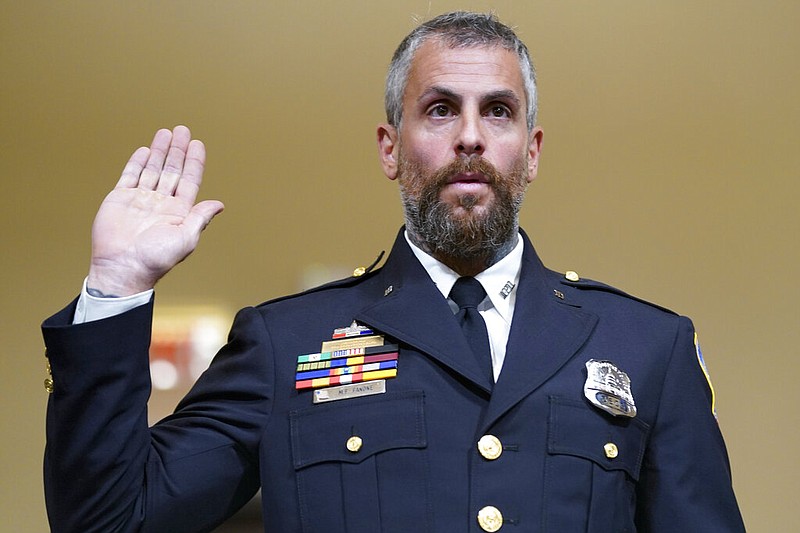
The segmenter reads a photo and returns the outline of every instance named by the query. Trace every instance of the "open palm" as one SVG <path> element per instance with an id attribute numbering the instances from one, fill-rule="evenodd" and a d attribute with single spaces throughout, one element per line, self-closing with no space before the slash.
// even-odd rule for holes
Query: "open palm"
<path id="1" fill-rule="evenodd" d="M 107 195 L 98 212 L 92 228 L 92 255 L 88 283 L 89 287 L 106 295 L 124 296 L 152 288 L 159 279 L 194 250 L 199 240 L 200 233 L 223 208 L 222 202 L 211 200 L 195 203 L 201 182 L 205 161 L 205 148 L 199 140 L 191 140 L 190 131 L 183 125 L 172 130 L 158 130 L 149 149 L 142 147 L 135 151 L 128 162 L 116 187 Z"/>

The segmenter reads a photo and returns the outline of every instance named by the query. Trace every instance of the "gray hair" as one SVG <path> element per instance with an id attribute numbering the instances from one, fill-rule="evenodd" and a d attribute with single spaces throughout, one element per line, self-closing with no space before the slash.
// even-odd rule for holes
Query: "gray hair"
<path id="1" fill-rule="evenodd" d="M 423 43 L 432 38 L 437 38 L 451 48 L 462 48 L 484 46 L 499 46 L 514 53 L 518 56 L 527 104 L 526 120 L 529 131 L 533 129 L 536 121 L 537 105 L 537 94 L 535 72 L 527 47 L 517 36 L 512 29 L 499 21 L 493 13 L 485 14 L 459 11 L 443 14 L 420 25 L 404 38 L 396 50 L 391 61 L 386 79 L 385 98 L 385 106 L 388 123 L 399 128 L 402 120 L 402 102 L 407 83 L 412 60 L 417 50 Z"/>

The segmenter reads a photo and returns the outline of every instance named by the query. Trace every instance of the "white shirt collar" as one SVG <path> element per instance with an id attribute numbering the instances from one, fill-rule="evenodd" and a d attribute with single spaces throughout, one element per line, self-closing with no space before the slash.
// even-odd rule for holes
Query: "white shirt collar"
<path id="1" fill-rule="evenodd" d="M 511 323 L 516 297 L 516 289 L 520 277 L 523 248 L 522 238 L 518 235 L 517 243 L 512 251 L 495 264 L 475 276 L 484 288 L 492 305 L 507 323 Z M 425 252 L 411 241 L 406 230 L 405 237 L 411 249 L 444 297 L 447 298 L 455 282 L 460 276 L 453 270 Z M 488 305 L 485 299 L 482 307 Z"/>

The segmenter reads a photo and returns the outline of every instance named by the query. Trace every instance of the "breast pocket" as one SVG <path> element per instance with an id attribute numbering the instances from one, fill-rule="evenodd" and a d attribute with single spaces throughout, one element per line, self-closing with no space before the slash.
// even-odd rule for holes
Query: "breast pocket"
<path id="1" fill-rule="evenodd" d="M 639 477 L 649 426 L 638 418 L 614 417 L 581 401 L 551 396 L 548 423 L 548 455 L 546 459 L 545 492 L 545 531 L 634 532 L 635 486 Z"/>
<path id="2" fill-rule="evenodd" d="M 345 531 L 351 533 L 426 531 L 429 520 L 428 498 L 429 484 L 425 449 L 427 445 L 424 412 L 424 395 L 422 391 L 408 391 L 340 401 L 290 412 L 293 464 L 296 472 L 303 532 L 318 532 Z"/>

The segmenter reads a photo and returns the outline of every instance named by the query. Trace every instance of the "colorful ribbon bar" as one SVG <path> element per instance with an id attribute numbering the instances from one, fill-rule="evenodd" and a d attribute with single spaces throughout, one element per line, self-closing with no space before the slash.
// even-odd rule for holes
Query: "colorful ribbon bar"
<path id="1" fill-rule="evenodd" d="M 336 385 L 354 383 L 382 379 L 392 378 L 396 376 L 397 372 L 396 368 L 352 374 L 347 374 L 336 376 L 312 379 L 305 380 L 296 382 L 296 389 L 299 390 L 311 388 L 326 387 Z"/>
<path id="2" fill-rule="evenodd" d="M 325 361 L 338 358 L 386 353 L 393 352 L 397 352 L 398 348 L 397 344 L 389 344 L 387 345 L 373 346 L 338 350 L 334 351 L 300 355 L 297 359 L 297 364 L 321 361 Z"/>
<path id="3" fill-rule="evenodd" d="M 397 368 L 397 360 L 368 363 L 364 364 L 357 364 L 335 368 L 321 369 L 296 373 L 296 381 L 299 382 L 317 378 L 337 376 L 351 374 L 356 374 L 380 370 L 384 370 L 392 368 Z"/>
<path id="4" fill-rule="evenodd" d="M 395 360 L 398 358 L 398 351 L 393 353 L 348 357 L 349 358 L 332 359 L 299 363 L 296 368 L 296 372 L 306 372 L 304 371 L 332 368 L 377 362 Z"/>

